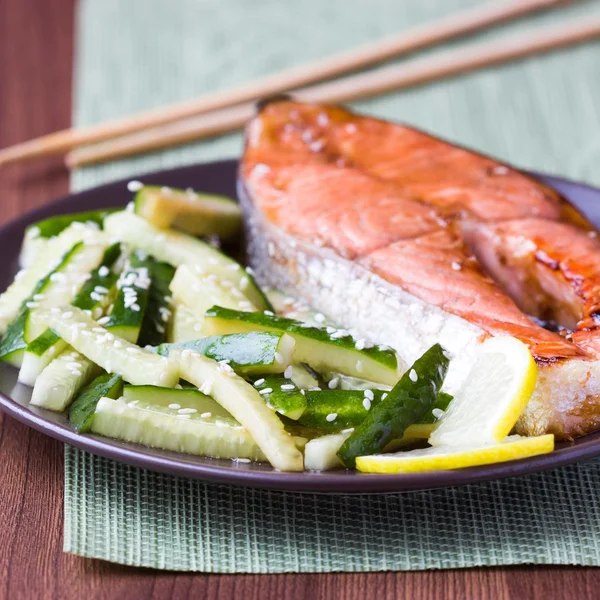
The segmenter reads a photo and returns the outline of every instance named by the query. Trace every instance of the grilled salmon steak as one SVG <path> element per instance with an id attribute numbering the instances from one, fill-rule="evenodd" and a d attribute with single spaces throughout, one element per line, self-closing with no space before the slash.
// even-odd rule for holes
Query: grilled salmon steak
<path id="1" fill-rule="evenodd" d="M 488 336 L 511 335 L 527 343 L 540 369 L 534 395 L 517 425 L 517 433 L 532 435 L 550 433 L 567 440 L 600 428 L 600 240 L 590 222 L 554 190 L 508 166 L 406 126 L 364 117 L 338 107 L 303 104 L 284 98 L 264 103 L 246 129 L 246 146 L 240 169 L 239 189 L 248 224 L 250 261 L 262 283 L 302 298 L 363 338 L 392 346 L 408 364 L 438 341 L 454 355 L 445 386 L 451 394 L 464 380 L 479 344 Z"/>

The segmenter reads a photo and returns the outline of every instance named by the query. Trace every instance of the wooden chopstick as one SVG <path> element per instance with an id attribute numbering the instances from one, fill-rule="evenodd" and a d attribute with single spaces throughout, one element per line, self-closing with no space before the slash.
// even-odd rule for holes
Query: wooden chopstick
<path id="1" fill-rule="evenodd" d="M 391 66 L 294 91 L 294 98 L 304 101 L 317 102 L 342 102 L 376 95 L 441 79 L 493 65 L 522 59 L 532 55 L 547 52 L 589 40 L 600 36 L 600 17 L 591 18 L 583 17 L 557 27 L 549 27 L 533 32 L 529 31 L 491 43 L 483 43 Z M 255 112 L 254 103 L 247 103 L 231 108 L 123 137 L 104 143 L 75 150 L 66 156 L 66 163 L 70 168 L 114 159 L 133 154 L 151 151 L 234 130 L 242 126 Z"/>
<path id="2" fill-rule="evenodd" d="M 0 165 L 21 160 L 55 154 L 60 154 L 79 146 L 95 143 L 213 111 L 307 85 L 426 47 L 537 11 L 577 0 L 514 0 L 508 4 L 494 2 L 482 7 L 476 7 L 446 18 L 436 23 L 424 25 L 412 31 L 329 58 L 308 63 L 229 90 L 214 92 L 193 100 L 153 110 L 129 117 L 80 129 L 67 129 L 0 150 Z"/>

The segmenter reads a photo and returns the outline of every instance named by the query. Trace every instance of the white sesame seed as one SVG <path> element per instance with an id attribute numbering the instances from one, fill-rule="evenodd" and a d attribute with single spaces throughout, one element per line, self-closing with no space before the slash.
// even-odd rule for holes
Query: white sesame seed
<path id="1" fill-rule="evenodd" d="M 386 392 L 382 394 L 382 400 L 384 400 L 388 395 L 388 393 Z"/>
<path id="2" fill-rule="evenodd" d="M 354 432 L 354 428 L 349 428 L 347 429 L 341 430 L 341 432 L 339 433 L 345 434 Z"/>
<path id="3" fill-rule="evenodd" d="M 106 277 L 110 272 L 109 268 L 105 265 L 102 265 L 98 270 L 98 275 L 101 277 Z"/>
<path id="4" fill-rule="evenodd" d="M 328 388 L 333 390 L 337 388 L 339 383 L 339 377 L 333 377 L 328 383 Z"/>
<path id="5" fill-rule="evenodd" d="M 289 379 L 293 376 L 293 367 L 294 366 L 290 365 L 285 369 L 284 374 L 284 378 Z"/>
<path id="6" fill-rule="evenodd" d="M 372 390 L 368 389 L 364 391 L 364 397 L 370 399 L 368 400 L 373 400 L 374 398 L 374 394 Z"/>
<path id="7" fill-rule="evenodd" d="M 432 415 L 437 419 L 439 419 L 444 415 L 444 411 L 443 410 L 438 408 L 434 408 L 432 411 Z"/>
<path id="8" fill-rule="evenodd" d="M 102 325 L 107 323 L 110 322 L 110 316 L 104 316 L 100 318 L 97 321 L 98 324 Z M 96 330 L 100 328 L 95 328 L 92 330 Z"/>
<path id="9" fill-rule="evenodd" d="M 282 364 L 284 363 L 284 359 L 282 355 L 278 352 L 275 352 L 274 356 L 275 360 L 277 363 Z"/>
<path id="10" fill-rule="evenodd" d="M 26 307 L 29 308 L 35 308 L 39 307 L 39 303 L 38 302 L 30 301 L 26 303 Z"/>
<path id="11" fill-rule="evenodd" d="M 233 462 L 244 463 L 249 463 L 251 462 L 250 459 L 246 458 L 233 458 L 232 460 Z"/>
<path id="12" fill-rule="evenodd" d="M 326 421 L 331 422 L 335 421 L 335 420 L 337 417 L 337 413 L 331 413 L 326 416 Z"/>
<path id="13" fill-rule="evenodd" d="M 194 414 L 198 412 L 197 409 L 193 408 L 182 408 L 178 410 L 179 415 L 180 414 L 190 414 L 188 415 Z"/>
<path id="14" fill-rule="evenodd" d="M 261 390 L 259 390 L 259 394 L 264 395 L 269 394 L 273 392 L 273 389 L 269 387 L 270 388 L 265 388 Z"/>
<path id="15" fill-rule="evenodd" d="M 132 180 L 128 182 L 127 187 L 128 191 L 132 192 L 136 192 L 138 191 L 143 187 L 143 183 L 137 180 Z"/>
<path id="16" fill-rule="evenodd" d="M 452 261 L 451 266 L 452 269 L 456 271 L 458 271 L 462 270 L 462 265 L 457 261 Z"/>
<path id="17" fill-rule="evenodd" d="M 364 398 L 362 404 L 366 411 L 370 410 L 371 406 L 371 400 L 368 398 Z"/>
<path id="18" fill-rule="evenodd" d="M 133 201 L 131 201 L 127 203 L 126 207 L 126 211 L 129 212 L 133 213 L 135 210 L 135 205 Z"/>
<path id="19" fill-rule="evenodd" d="M 411 369 L 409 373 L 409 379 L 413 382 L 417 382 L 418 380 L 418 375 L 414 369 Z"/>
<path id="20" fill-rule="evenodd" d="M 355 344 L 355 348 L 358 350 L 363 350 L 365 347 L 365 340 L 363 339 L 358 339 Z"/>
<path id="21" fill-rule="evenodd" d="M 212 413 L 210 412 L 205 412 L 200 414 L 201 418 L 208 418 L 212 416 Z"/>
<path id="22" fill-rule="evenodd" d="M 280 389 L 283 391 L 287 391 L 296 390 L 295 385 L 291 384 L 284 384 L 280 386 Z"/>
<path id="23" fill-rule="evenodd" d="M 170 404 L 169 404 L 168 408 L 174 410 L 178 410 L 181 408 L 180 404 L 174 403 Z"/>
<path id="24" fill-rule="evenodd" d="M 263 313 L 268 316 L 274 316 L 274 313 L 272 311 L 268 310 L 264 310 Z"/>
<path id="25" fill-rule="evenodd" d="M 130 308 L 135 312 L 139 312 L 140 310 L 140 306 L 138 304 L 134 303 L 135 304 L 132 304 Z"/>

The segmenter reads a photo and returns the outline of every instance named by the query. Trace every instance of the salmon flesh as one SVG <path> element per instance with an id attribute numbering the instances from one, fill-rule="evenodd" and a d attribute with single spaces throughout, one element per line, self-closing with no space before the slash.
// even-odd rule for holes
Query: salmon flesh
<path id="1" fill-rule="evenodd" d="M 528 345 L 540 369 L 535 391 L 516 428 L 521 435 L 553 433 L 560 439 L 570 439 L 600 428 L 600 245 L 594 226 L 554 190 L 508 166 L 406 126 L 365 117 L 337 107 L 303 104 L 285 98 L 263 104 L 255 118 L 247 125 L 245 150 L 240 169 L 239 190 L 248 228 L 250 261 L 261 283 L 301 298 L 362 337 L 394 348 L 408 365 L 437 341 L 454 357 L 444 387 L 452 394 L 464 380 L 479 345 L 487 336 L 512 335 Z"/>

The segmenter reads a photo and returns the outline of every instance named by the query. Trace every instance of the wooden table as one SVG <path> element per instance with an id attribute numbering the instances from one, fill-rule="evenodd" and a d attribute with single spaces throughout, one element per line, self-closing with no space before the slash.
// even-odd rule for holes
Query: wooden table
<path id="1" fill-rule="evenodd" d="M 598 597 L 600 586 L 600 570 L 594 569 L 551 567 L 526 567 L 406 573 L 249 576 L 189 575 L 123 567 L 96 560 L 83 559 L 62 552 L 63 446 L 0 413 L 0 600 L 48 598 L 82 600 L 124 598 L 129 600 L 158 598 L 220 598 L 268 599 L 306 598 L 310 600 L 341 598 L 425 598 L 516 599 L 587 598 Z M 0 0 L 0 148 L 5 146 L 67 126 L 70 122 L 75 0 Z M 59 160 L 49 160 L 0 169 L 0 223 L 68 191 L 68 174 Z"/>

